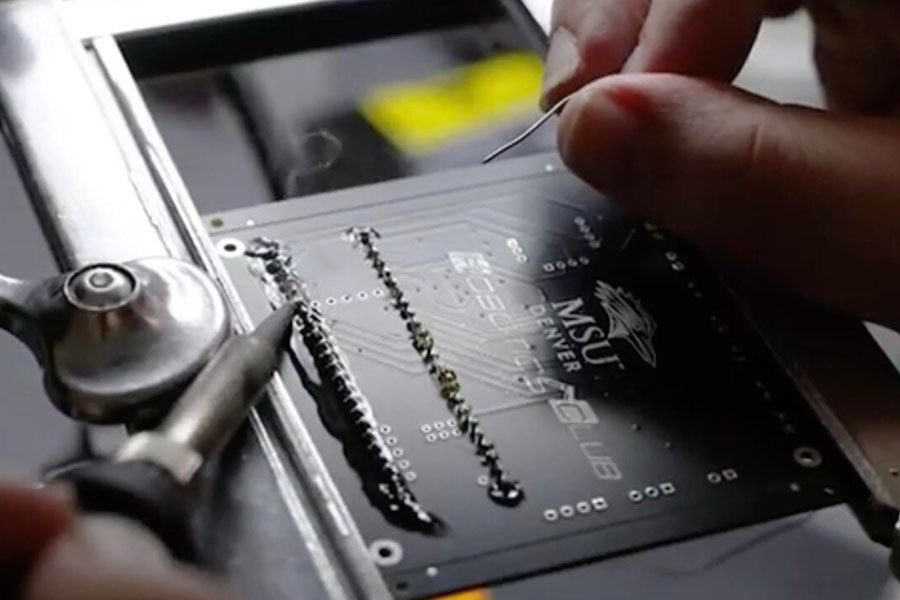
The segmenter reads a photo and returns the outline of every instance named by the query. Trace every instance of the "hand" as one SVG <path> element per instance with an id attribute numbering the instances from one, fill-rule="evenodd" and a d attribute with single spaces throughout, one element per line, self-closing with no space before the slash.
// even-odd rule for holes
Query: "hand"
<path id="1" fill-rule="evenodd" d="M 146 556 L 130 556 L 125 547 L 110 549 L 98 548 L 80 526 L 80 520 L 59 488 L 53 492 L 22 484 L 0 483 L 0 596 L 7 598 L 18 597 L 24 600 L 205 600 L 221 600 L 231 597 L 218 584 L 184 567 L 144 560 Z"/>
<path id="2" fill-rule="evenodd" d="M 833 113 L 779 105 L 737 90 L 727 85 L 745 61 L 764 16 L 791 11 L 803 3 L 797 0 L 555 0 L 554 31 L 547 64 L 544 105 L 549 105 L 571 91 L 581 89 L 563 112 L 558 140 L 563 158 L 580 177 L 622 203 L 631 213 L 673 230 L 711 252 L 752 264 L 791 288 L 856 314 L 895 327 L 900 326 L 900 124 L 889 119 L 900 105 L 900 5 L 892 0 L 810 0 L 806 4 L 816 23 L 816 58 Z"/>

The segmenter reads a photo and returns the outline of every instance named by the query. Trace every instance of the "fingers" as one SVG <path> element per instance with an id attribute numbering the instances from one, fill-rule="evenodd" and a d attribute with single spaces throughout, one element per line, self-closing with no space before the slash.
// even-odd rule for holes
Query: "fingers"
<path id="1" fill-rule="evenodd" d="M 895 1 L 873 0 L 869 2 L 836 2 L 832 0 L 814 0 L 808 6 L 816 26 L 815 55 L 820 77 L 827 94 L 829 105 L 833 108 L 845 111 L 873 115 L 896 115 L 900 106 L 900 86 L 896 76 L 900 68 L 900 11 Z"/>
<path id="2" fill-rule="evenodd" d="M 621 70 L 637 43 L 651 0 L 555 0 L 553 4 L 552 28 L 545 70 L 544 90 L 542 104 L 547 108 L 569 93 L 598 78 Z"/>
<path id="3" fill-rule="evenodd" d="M 0 486 L 0 574 L 21 575 L 22 571 L 59 535 L 72 524 L 74 516 L 67 502 L 59 496 L 23 483 L 2 482 Z"/>
<path id="4" fill-rule="evenodd" d="M 91 542 L 81 537 L 76 529 L 59 538 L 38 561 L 21 596 L 23 600 L 56 600 L 62 598 L 69 600 L 152 600 L 227 600 L 232 597 L 221 585 L 198 573 L 180 566 L 162 566 L 152 561 L 147 564 L 97 555 Z"/>
<path id="5" fill-rule="evenodd" d="M 730 81 L 738 72 L 750 50 L 762 18 L 771 7 L 763 0 L 570 0 L 555 0 L 553 8 L 553 27 L 545 74 L 543 106 L 547 108 L 566 95 L 601 77 L 621 71 L 636 72 L 671 72 Z M 785 11 L 787 3 L 796 4 L 797 0 L 769 0 Z"/>
<path id="6" fill-rule="evenodd" d="M 623 203 L 630 212 L 669 228 L 708 249 L 753 264 L 794 289 L 893 327 L 900 324 L 900 287 L 895 276 L 900 265 L 900 173 L 894 161 L 900 154 L 900 130 L 897 125 L 868 119 L 829 116 L 816 111 L 778 106 L 724 86 L 671 75 L 620 75 L 596 82 L 574 97 L 562 115 L 559 144 L 564 157 L 574 171 L 592 185 Z"/>
<path id="7" fill-rule="evenodd" d="M 23 600 L 120 600 L 124 598 L 131 600 L 227 600 L 232 598 L 223 587 L 198 573 L 156 558 L 148 541 L 138 538 L 121 523 L 106 523 L 102 532 L 98 530 L 89 531 L 82 525 L 88 521 L 76 519 L 64 487 L 40 489 L 24 483 L 1 482 L 0 487 L 0 591 L 20 590 Z M 107 546 L 98 545 L 97 533 L 102 533 Z"/>
<path id="8" fill-rule="evenodd" d="M 729 81 L 735 77 L 748 56 L 766 9 L 760 0 L 725 1 L 721 0 L 658 0 L 653 2 L 641 33 L 641 40 L 623 68 L 624 72 L 668 72 Z"/>

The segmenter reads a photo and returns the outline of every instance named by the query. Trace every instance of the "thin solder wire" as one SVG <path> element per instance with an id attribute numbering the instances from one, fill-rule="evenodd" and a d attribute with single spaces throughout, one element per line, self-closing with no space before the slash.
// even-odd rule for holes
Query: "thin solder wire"
<path id="1" fill-rule="evenodd" d="M 487 164 L 508 151 L 519 145 L 544 125 L 551 117 L 560 113 L 575 93 L 568 95 L 559 101 L 534 122 L 531 126 L 514 138 L 489 154 L 482 160 L 482 164 Z"/>

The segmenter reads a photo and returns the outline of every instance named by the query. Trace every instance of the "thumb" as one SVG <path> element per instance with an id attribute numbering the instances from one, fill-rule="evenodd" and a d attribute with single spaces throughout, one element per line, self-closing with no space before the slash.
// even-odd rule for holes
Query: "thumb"
<path id="1" fill-rule="evenodd" d="M 672 75 L 621 75 L 594 82 L 573 98 L 563 113 L 559 131 L 560 152 L 573 171 L 590 184 L 623 204 L 628 212 L 665 227 L 707 249 L 756 266 L 797 291 L 890 326 L 900 325 L 900 242 L 900 170 L 896 161 L 900 153 L 900 127 L 888 121 L 833 115 L 805 108 L 780 106 L 723 85 Z"/>

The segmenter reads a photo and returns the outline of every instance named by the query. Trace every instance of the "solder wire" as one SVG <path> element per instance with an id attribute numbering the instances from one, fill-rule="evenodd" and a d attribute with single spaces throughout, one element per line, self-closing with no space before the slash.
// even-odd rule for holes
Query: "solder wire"
<path id="1" fill-rule="evenodd" d="M 379 433 L 378 425 L 368 400 L 361 391 L 323 316 L 310 302 L 303 282 L 291 264 L 292 256 L 277 241 L 258 237 L 247 250 L 247 256 L 262 261 L 265 277 L 273 282 L 282 301 L 291 302 L 296 306 L 296 326 L 318 369 L 333 385 L 340 398 L 335 409 L 342 413 L 356 439 L 342 441 L 353 444 L 352 456 L 364 454 L 365 472 L 360 474 L 366 494 L 377 494 L 374 504 L 381 509 L 392 522 L 429 533 L 439 533 L 443 530 L 441 521 L 426 511 L 418 502 L 406 483 L 403 475 L 394 463 L 391 452 Z M 379 477 L 375 486 L 366 480 L 373 471 Z"/>
<path id="2" fill-rule="evenodd" d="M 495 444 L 487 438 L 477 417 L 472 415 L 473 409 L 462 394 L 458 377 L 455 371 L 445 364 L 434 351 L 434 337 L 410 308 L 410 304 L 384 260 L 375 242 L 381 235 L 371 227 L 354 227 L 347 231 L 348 238 L 365 250 L 366 258 L 375 270 L 379 279 L 387 289 L 393 306 L 399 313 L 405 324 L 414 348 L 439 386 L 441 396 L 457 422 L 457 426 L 474 446 L 476 454 L 488 471 L 489 486 L 488 490 L 490 498 L 496 502 L 508 506 L 518 505 L 524 498 L 524 492 L 519 482 L 508 477 L 501 463 Z"/>
<path id="3" fill-rule="evenodd" d="M 530 126 L 524 131 L 510 141 L 496 149 L 485 157 L 482 161 L 482 164 L 487 164 L 508 151 L 519 145 L 532 135 L 548 121 L 551 117 L 560 113 L 574 94 L 573 93 L 560 100 L 540 117 Z"/>

